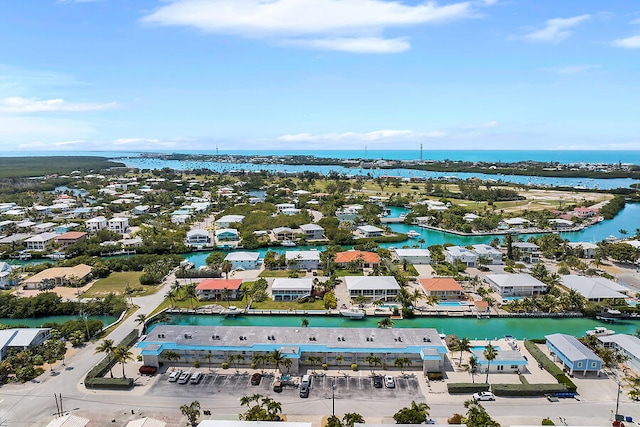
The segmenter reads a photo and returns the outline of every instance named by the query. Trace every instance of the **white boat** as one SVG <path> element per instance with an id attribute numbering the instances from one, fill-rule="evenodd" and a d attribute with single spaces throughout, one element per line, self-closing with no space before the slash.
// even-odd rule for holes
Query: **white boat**
<path id="1" fill-rule="evenodd" d="M 587 336 L 606 336 L 615 334 L 615 331 L 608 329 L 605 327 L 597 327 L 593 330 L 587 330 L 586 333 Z"/>
<path id="2" fill-rule="evenodd" d="M 420 236 L 420 233 L 419 233 L 414 230 L 409 230 L 411 231 L 407 232 L 407 237 L 412 238 L 416 238 Z"/>
<path id="3" fill-rule="evenodd" d="M 340 309 L 340 315 L 352 319 L 363 319 L 365 316 L 365 311 L 357 307 L 348 307 L 350 308 L 346 308 Z"/>
<path id="4" fill-rule="evenodd" d="M 229 306 L 221 311 L 220 314 L 224 316 L 235 316 L 240 314 L 244 311 L 235 306 Z"/>
<path id="5" fill-rule="evenodd" d="M 296 245 L 296 243 L 290 240 L 286 240 L 281 243 L 281 246 L 286 247 L 295 247 Z"/>

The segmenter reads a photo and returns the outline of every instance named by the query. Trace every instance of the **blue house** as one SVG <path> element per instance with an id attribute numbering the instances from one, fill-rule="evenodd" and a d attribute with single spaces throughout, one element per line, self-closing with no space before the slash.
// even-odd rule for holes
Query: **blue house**
<path id="1" fill-rule="evenodd" d="M 602 360 L 592 351 L 573 336 L 564 334 L 557 333 L 551 335 L 545 336 L 547 346 L 555 361 L 560 361 L 569 371 L 571 375 L 575 372 L 582 372 L 583 376 L 590 372 L 599 372 L 602 366 Z"/>

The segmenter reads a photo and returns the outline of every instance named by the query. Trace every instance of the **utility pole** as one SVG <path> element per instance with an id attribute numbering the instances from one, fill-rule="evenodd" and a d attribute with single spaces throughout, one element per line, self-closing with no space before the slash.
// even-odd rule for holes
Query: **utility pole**
<path id="1" fill-rule="evenodd" d="M 335 379 L 332 379 L 332 416 L 335 417 L 335 390 L 336 388 Z"/>

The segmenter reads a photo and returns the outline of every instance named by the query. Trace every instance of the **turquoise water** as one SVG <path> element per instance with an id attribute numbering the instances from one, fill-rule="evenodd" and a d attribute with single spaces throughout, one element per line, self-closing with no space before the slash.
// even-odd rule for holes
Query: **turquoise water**
<path id="1" fill-rule="evenodd" d="M 523 299 L 523 297 L 516 297 L 510 296 L 512 297 L 502 297 L 502 300 L 505 301 L 518 301 Z"/>
<path id="2" fill-rule="evenodd" d="M 71 320 L 81 319 L 77 316 L 46 316 L 48 317 L 19 319 L 7 318 L 0 318 L 0 324 L 13 326 L 18 325 L 22 325 L 30 327 L 40 327 L 47 323 L 62 323 Z M 93 316 L 89 319 L 101 320 L 105 326 L 115 322 L 118 318 L 114 316 Z"/>
<path id="3" fill-rule="evenodd" d="M 597 326 L 604 326 L 617 332 L 633 334 L 640 328 L 640 322 L 628 321 L 606 324 L 595 320 L 583 318 L 499 318 L 485 319 L 452 317 L 452 318 L 440 317 L 436 318 L 421 318 L 394 320 L 394 328 L 436 328 L 440 333 L 453 334 L 471 339 L 494 339 L 510 335 L 518 339 L 529 338 L 542 338 L 546 335 L 554 333 L 564 333 L 576 336 L 585 336 L 586 330 L 593 329 Z M 300 326 L 303 317 L 295 316 L 243 316 L 235 318 L 227 318 L 215 315 L 172 315 L 172 324 L 180 325 L 203 326 L 284 326 L 294 327 Z M 364 319 L 355 321 L 343 317 L 323 316 L 305 316 L 309 321 L 309 327 L 315 327 L 342 328 L 346 327 L 367 328 L 377 328 L 377 322 L 382 318 L 376 317 L 368 317 Z"/>
<path id="4" fill-rule="evenodd" d="M 469 304 L 465 303 L 456 301 L 441 301 L 436 305 L 444 307 L 453 307 L 466 306 Z"/>
<path id="5" fill-rule="evenodd" d="M 483 352 L 486 348 L 486 346 L 472 346 L 471 349 L 472 352 L 479 352 L 477 351 Z M 494 346 L 492 347 L 496 350 L 500 350 L 500 347 L 498 346 Z"/>

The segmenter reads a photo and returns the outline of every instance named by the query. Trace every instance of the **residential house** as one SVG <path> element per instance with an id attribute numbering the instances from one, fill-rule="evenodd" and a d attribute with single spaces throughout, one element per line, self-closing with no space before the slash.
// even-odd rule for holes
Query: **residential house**
<path id="1" fill-rule="evenodd" d="M 460 299 L 464 296 L 464 291 L 461 285 L 457 281 L 452 278 L 446 277 L 441 278 L 436 278 L 420 279 L 419 281 L 426 293 L 427 297 L 436 297 L 443 300 L 450 299 Z"/>
<path id="2" fill-rule="evenodd" d="M 0 289 L 7 289 L 11 287 L 14 283 L 11 283 L 9 278 L 13 269 L 13 266 L 5 262 L 0 261 Z"/>
<path id="3" fill-rule="evenodd" d="M 572 213 L 574 216 L 579 217 L 584 219 L 593 217 L 599 213 L 599 210 L 594 208 L 582 207 L 578 207 L 573 210 Z"/>
<path id="4" fill-rule="evenodd" d="M 461 246 L 452 246 L 446 247 L 445 254 L 445 260 L 450 263 L 454 264 L 458 262 L 463 264 L 468 267 L 472 267 L 476 265 L 477 260 L 478 256 L 472 251 Z"/>
<path id="5" fill-rule="evenodd" d="M 49 246 L 55 242 L 57 235 L 55 232 L 49 232 L 36 235 L 25 240 L 26 245 L 26 249 L 32 251 L 42 251 L 46 250 Z"/>
<path id="6" fill-rule="evenodd" d="M 233 300 L 238 299 L 241 285 L 243 280 L 241 279 L 203 279 L 196 287 L 196 294 L 199 300 L 212 300 L 221 301 L 227 298 Z M 226 294 L 228 290 L 228 296 Z"/>
<path id="7" fill-rule="evenodd" d="M 288 240 L 290 241 L 294 239 L 297 233 L 296 231 L 288 227 L 277 227 L 272 230 L 272 233 L 274 237 L 277 241 L 284 241 Z"/>
<path id="8" fill-rule="evenodd" d="M 375 226 L 369 225 L 364 225 L 362 226 L 358 226 L 356 230 L 357 233 L 360 237 L 365 238 L 380 237 L 384 235 L 384 230 Z"/>
<path id="9" fill-rule="evenodd" d="M 86 220 L 85 224 L 87 232 L 91 233 L 95 233 L 99 231 L 107 228 L 107 219 L 103 216 L 99 216 Z"/>
<path id="10" fill-rule="evenodd" d="M 551 354 L 554 361 L 561 362 L 564 367 L 568 370 L 571 376 L 576 372 L 582 372 L 583 376 L 590 372 L 599 372 L 602 366 L 602 361 L 596 354 L 583 344 L 575 337 L 571 335 L 558 333 L 545 336 L 547 348 Z"/>
<path id="11" fill-rule="evenodd" d="M 73 267 L 57 267 L 49 268 L 38 273 L 22 281 L 26 289 L 39 289 L 46 285 L 61 286 L 72 283 L 76 285 L 79 285 L 85 282 L 90 278 L 92 267 L 85 264 L 80 264 Z"/>
<path id="12" fill-rule="evenodd" d="M 313 278 L 275 278 L 271 287 L 272 297 L 274 301 L 293 301 L 303 297 L 311 295 L 313 287 Z"/>
<path id="13" fill-rule="evenodd" d="M 46 427 L 86 427 L 91 421 L 90 419 L 73 414 L 67 414 L 60 417 L 54 419 L 47 424 Z"/>
<path id="14" fill-rule="evenodd" d="M 599 302 L 610 299 L 625 299 L 630 292 L 630 289 L 617 283 L 603 277 L 595 276 L 591 277 L 575 275 L 563 275 L 560 278 L 562 284 L 568 288 L 574 290 L 582 295 L 589 301 Z"/>
<path id="15" fill-rule="evenodd" d="M 304 224 L 300 226 L 301 231 L 305 234 L 305 239 L 308 241 L 316 240 L 320 240 L 324 239 L 324 228 L 317 224 L 309 223 L 311 224 Z"/>
<path id="16" fill-rule="evenodd" d="M 361 205 L 350 205 L 346 206 L 343 206 L 343 208 L 335 212 L 335 216 L 342 222 L 353 222 L 360 216 L 359 211 L 364 207 Z"/>
<path id="17" fill-rule="evenodd" d="M 500 228 L 509 229 L 520 229 L 525 228 L 529 226 L 531 222 L 524 218 L 517 217 L 504 219 L 498 224 L 502 227 Z"/>
<path id="18" fill-rule="evenodd" d="M 108 230 L 112 231 L 117 233 L 124 234 L 128 232 L 129 228 L 128 218 L 120 217 L 115 217 L 108 220 L 107 225 Z"/>
<path id="19" fill-rule="evenodd" d="M 186 232 L 185 244 L 186 246 L 195 247 L 205 247 L 211 245 L 212 241 L 210 234 L 207 230 L 201 229 L 194 229 Z"/>
<path id="20" fill-rule="evenodd" d="M 5 228 L 9 228 L 10 225 L 15 223 L 13 222 L 15 221 L 8 220 L 4 220 L 6 221 L 0 221 L 0 233 L 4 232 Z"/>
<path id="21" fill-rule="evenodd" d="M 215 235 L 217 242 L 230 241 L 235 241 L 239 240 L 239 233 L 237 229 L 229 228 L 222 228 L 215 231 Z"/>
<path id="22" fill-rule="evenodd" d="M 40 345 L 50 338 L 50 328 L 13 328 L 0 330 L 0 360 L 3 360 L 11 349 L 22 350 Z"/>
<path id="23" fill-rule="evenodd" d="M 487 360 L 484 354 L 484 349 L 474 349 L 472 353 L 477 362 L 479 373 L 493 372 L 498 373 L 515 373 L 524 372 L 525 368 L 528 363 L 527 359 L 517 350 L 509 350 L 497 349 L 495 357 L 492 361 Z"/>
<path id="24" fill-rule="evenodd" d="M 499 250 L 489 245 L 485 244 L 477 244 L 472 246 L 472 252 L 476 254 L 477 258 L 477 264 L 483 265 L 485 263 L 481 260 L 486 260 L 486 264 L 490 265 L 501 264 L 503 263 L 502 258 L 502 252 Z"/>
<path id="25" fill-rule="evenodd" d="M 88 233 L 82 232 L 77 232 L 73 231 L 71 232 L 67 232 L 57 236 L 56 241 L 64 247 L 83 241 L 86 237 Z"/>
<path id="26" fill-rule="evenodd" d="M 466 213 L 463 218 L 465 222 L 471 223 L 472 222 L 476 219 L 482 218 L 480 216 L 473 213 Z"/>
<path id="27" fill-rule="evenodd" d="M 353 250 L 349 250 L 344 252 L 339 252 L 335 254 L 335 261 L 336 267 L 340 268 L 344 268 L 348 267 L 350 262 L 356 261 L 362 264 L 362 268 L 373 268 L 380 265 L 381 261 L 380 257 L 377 253 L 364 251 Z"/>
<path id="28" fill-rule="evenodd" d="M 393 276 L 345 276 L 344 280 L 351 299 L 361 295 L 372 301 L 378 300 L 387 301 L 395 300 L 400 288 L 396 280 Z"/>
<path id="29" fill-rule="evenodd" d="M 545 292 L 547 288 L 547 285 L 528 274 L 522 273 L 518 274 L 490 274 L 486 276 L 485 281 L 498 293 L 502 296 L 528 296 L 539 295 Z"/>
<path id="30" fill-rule="evenodd" d="M 568 245 L 573 249 L 575 254 L 580 258 L 587 259 L 592 259 L 595 257 L 596 251 L 598 247 L 596 244 L 588 242 L 569 242 Z"/>
<path id="31" fill-rule="evenodd" d="M 533 264 L 539 261 L 540 257 L 539 246 L 533 243 L 527 242 L 512 242 L 512 248 L 516 250 L 518 254 L 518 260 L 527 263 Z"/>
<path id="32" fill-rule="evenodd" d="M 281 204 L 276 204 L 275 206 L 278 212 L 278 213 L 282 213 L 285 211 L 296 208 L 295 204 L 291 203 L 279 203 Z"/>
<path id="33" fill-rule="evenodd" d="M 320 252 L 316 250 L 310 250 L 306 251 L 287 251 L 285 255 L 288 268 L 293 269 L 316 270 L 319 268 L 320 262 Z"/>
<path id="34" fill-rule="evenodd" d="M 575 224 L 571 221 L 566 219 L 559 218 L 555 218 L 553 219 L 549 219 L 548 222 L 551 226 L 554 229 L 558 231 L 565 231 L 572 228 Z"/>
<path id="35" fill-rule="evenodd" d="M 431 260 L 430 256 L 430 252 L 428 249 L 411 248 L 407 249 L 396 249 L 392 250 L 392 254 L 395 259 L 402 263 L 406 261 L 408 264 L 425 265 L 430 264 Z"/>
<path id="36" fill-rule="evenodd" d="M 43 223 L 37 224 L 32 227 L 35 233 L 42 233 L 51 232 L 55 230 L 56 224 L 52 222 L 47 222 Z"/>
<path id="37" fill-rule="evenodd" d="M 640 375 L 640 339 L 638 336 L 625 334 L 613 334 L 615 335 L 599 336 L 598 340 L 603 347 L 613 349 L 618 351 L 620 355 L 626 358 L 625 364 L 634 371 L 636 375 Z"/>
<path id="38" fill-rule="evenodd" d="M 231 252 L 225 257 L 225 261 L 231 262 L 233 270 L 253 270 L 259 268 L 259 252 Z"/>
<path id="39" fill-rule="evenodd" d="M 132 210 L 132 214 L 135 215 L 142 215 L 146 214 L 150 212 L 150 206 L 146 205 L 137 205 L 139 206 L 135 206 Z"/>
<path id="40" fill-rule="evenodd" d="M 230 228 L 232 224 L 240 223 L 241 224 L 246 216 L 240 215 L 225 215 L 215 221 L 217 227 L 226 228 Z"/>

